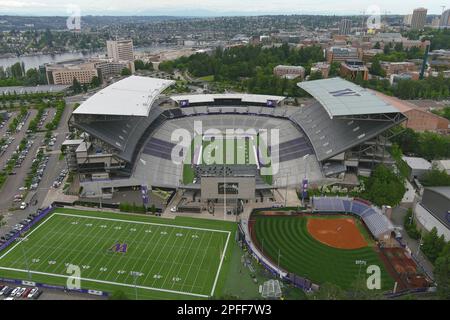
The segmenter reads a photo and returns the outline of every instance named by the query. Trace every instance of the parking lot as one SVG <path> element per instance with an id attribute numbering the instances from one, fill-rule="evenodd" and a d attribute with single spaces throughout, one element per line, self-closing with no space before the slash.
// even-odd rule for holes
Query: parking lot
<path id="1" fill-rule="evenodd" d="M 40 208 L 49 190 L 54 187 L 62 188 L 62 182 L 67 173 L 65 160 L 59 160 L 61 146 L 66 137 L 68 130 L 67 122 L 71 113 L 73 102 L 78 99 L 75 97 L 71 97 L 63 114 L 58 128 L 54 130 L 51 137 L 46 141 L 44 132 L 38 132 L 27 136 L 26 129 L 11 134 L 14 139 L 14 143 L 9 146 L 7 152 L 0 157 L 0 165 L 6 165 L 7 160 L 12 156 L 17 147 L 24 138 L 28 140 L 24 149 L 20 151 L 20 156 L 25 151 L 20 167 L 14 168 L 11 176 L 9 176 L 0 191 L 0 212 L 4 217 L 5 224 L 0 227 L 0 236 L 5 236 L 27 219 Z M 48 109 L 47 115 L 41 119 L 38 124 L 44 127 L 54 116 L 54 110 Z M 33 109 L 23 127 L 28 128 L 29 123 L 37 114 L 37 110 Z M 28 187 L 25 185 L 28 181 Z"/>
<path id="2" fill-rule="evenodd" d="M 18 286 L 13 285 L 9 284 L 0 284 L 0 299 L 5 300 L 35 300 L 39 298 L 43 291 L 36 287 Z"/>

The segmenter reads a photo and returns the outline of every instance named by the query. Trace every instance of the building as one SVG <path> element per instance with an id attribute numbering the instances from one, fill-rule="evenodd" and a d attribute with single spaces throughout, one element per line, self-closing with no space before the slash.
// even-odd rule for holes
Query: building
<path id="1" fill-rule="evenodd" d="M 121 74 L 122 70 L 126 68 L 130 70 L 133 75 L 135 71 L 134 61 L 114 61 L 111 59 L 95 59 L 97 60 L 92 60 L 95 64 L 96 69 L 97 67 L 98 75 L 102 81 L 107 81 L 111 77 L 116 76 Z"/>
<path id="2" fill-rule="evenodd" d="M 425 188 L 423 195 L 422 200 L 415 205 L 414 210 L 414 214 L 415 220 L 419 228 L 430 231 L 435 227 L 439 236 L 443 235 L 446 242 L 450 241 L 450 187 L 431 187 L 429 188 Z"/>
<path id="3" fill-rule="evenodd" d="M 316 73 L 321 73 L 323 79 L 325 79 L 329 77 L 330 68 L 330 64 L 323 62 L 317 62 L 319 63 L 315 63 L 311 68 L 311 74 Z"/>
<path id="4" fill-rule="evenodd" d="M 130 39 L 126 40 L 108 40 L 107 43 L 107 50 L 108 58 L 113 59 L 114 62 L 125 61 L 134 61 L 133 41 Z"/>
<path id="5" fill-rule="evenodd" d="M 347 47 L 329 47 L 331 48 L 327 49 L 326 56 L 327 63 L 331 64 L 333 62 L 343 62 L 347 60 L 361 59 L 362 57 L 362 50 L 358 49 L 359 48 Z"/>
<path id="6" fill-rule="evenodd" d="M 394 106 L 398 109 L 407 117 L 407 121 L 403 122 L 402 125 L 403 126 L 419 132 L 429 131 L 444 134 L 450 133 L 450 121 L 447 119 L 428 111 L 427 109 L 421 108 L 410 102 L 399 99 L 395 97 L 385 95 L 377 91 L 372 92 L 378 96 L 389 104 Z"/>
<path id="7" fill-rule="evenodd" d="M 450 28 L 450 9 L 446 9 L 442 14 L 440 18 L 439 24 L 439 28 Z"/>
<path id="8" fill-rule="evenodd" d="M 362 80 L 368 80 L 369 74 L 369 70 L 361 60 L 345 60 L 347 61 L 341 63 L 340 68 L 340 76 L 344 78 L 349 79 L 348 78 L 353 80 L 357 79 L 358 76 L 360 76 Z"/>
<path id="9" fill-rule="evenodd" d="M 412 181 L 415 179 L 420 179 L 428 172 L 432 169 L 432 166 L 430 162 L 425 159 L 417 157 L 411 157 L 403 156 L 402 158 L 403 160 L 407 165 L 409 169 L 410 174 L 409 176 L 409 180 Z"/>
<path id="10" fill-rule="evenodd" d="M 415 72 L 419 71 L 419 68 L 415 63 L 411 62 L 393 62 L 381 61 L 380 64 L 382 69 L 386 72 L 386 76 L 389 77 L 394 74 L 402 74 L 410 72 Z"/>
<path id="11" fill-rule="evenodd" d="M 68 125 L 80 136 L 84 136 L 81 143 L 70 141 L 71 159 L 76 159 L 76 163 L 71 163 L 71 170 L 77 174 L 82 188 L 82 197 L 95 197 L 142 186 L 180 191 L 186 202 L 203 208 L 218 204 L 235 207 L 238 203 L 263 202 L 274 198 L 274 190 L 281 188 L 298 188 L 306 177 L 312 183 L 336 179 L 347 171 L 362 174 L 370 173 L 373 167 L 380 163 L 391 165 L 395 163 L 384 149 L 389 144 L 384 133 L 407 119 L 397 108 L 388 104 L 367 90 L 348 81 L 338 78 L 299 82 L 298 86 L 313 96 L 295 107 L 284 102 L 286 97 L 237 93 L 213 94 L 194 94 L 167 96 L 162 93 L 175 81 L 143 77 L 131 76 L 113 84 L 98 92 L 83 103 L 74 111 Z M 214 140 L 223 141 L 222 132 L 228 129 L 241 129 L 231 137 L 247 140 L 251 146 L 258 136 L 255 130 L 279 130 L 279 140 L 270 146 L 270 156 L 264 157 L 264 151 L 253 148 L 247 157 L 255 159 L 242 164 L 228 163 L 203 163 L 200 156 L 205 140 L 211 141 L 211 135 L 205 135 L 215 129 Z M 181 130 L 191 136 L 184 147 L 173 140 L 172 132 Z M 224 194 L 231 196 L 228 202 L 224 203 Z M 189 153 L 186 146 L 193 146 L 194 152 Z M 270 165 L 270 173 L 264 172 L 266 165 Z M 183 170 L 191 170 L 192 175 L 185 175 Z M 202 134 L 198 135 L 200 122 Z"/>
<path id="12" fill-rule="evenodd" d="M 348 19 L 343 19 L 340 21 L 339 28 L 339 35 L 349 35 L 351 32 L 352 21 Z"/>
<path id="13" fill-rule="evenodd" d="M 403 24 L 407 26 L 411 26 L 412 21 L 412 17 L 413 15 L 411 14 L 407 14 L 409 15 L 405 15 L 403 20 Z"/>
<path id="14" fill-rule="evenodd" d="M 427 9 L 425 8 L 418 8 L 413 11 L 411 22 L 411 28 L 417 30 L 422 30 L 424 27 L 426 23 L 427 15 Z"/>
<path id="15" fill-rule="evenodd" d="M 91 82 L 94 77 L 98 77 L 98 72 L 95 63 L 91 62 L 87 62 L 83 60 L 72 60 L 49 65 L 45 66 L 47 80 L 49 85 L 72 85 L 75 78 L 78 82 L 82 84 L 87 84 Z"/>
<path id="16" fill-rule="evenodd" d="M 446 160 L 433 160 L 432 162 L 433 168 L 435 168 L 441 171 L 445 171 L 449 176 L 450 174 L 450 159 Z"/>
<path id="17" fill-rule="evenodd" d="M 273 72 L 275 76 L 284 78 L 288 79 L 292 79 L 301 78 L 303 81 L 305 74 L 305 68 L 301 66 L 277 65 L 273 70 Z"/>

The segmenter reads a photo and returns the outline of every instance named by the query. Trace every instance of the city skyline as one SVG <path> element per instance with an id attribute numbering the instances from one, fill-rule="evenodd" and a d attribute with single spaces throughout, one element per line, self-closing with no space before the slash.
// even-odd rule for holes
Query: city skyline
<path id="1" fill-rule="evenodd" d="M 418 7 L 426 7 L 429 14 L 441 14 L 444 2 L 435 0 L 427 1 L 411 1 L 406 5 L 400 2 L 395 3 L 385 0 L 376 2 L 365 0 L 359 1 L 353 0 L 337 4 L 333 1 L 327 0 L 285 0 L 281 1 L 263 0 L 258 1 L 254 0 L 246 1 L 246 6 L 242 6 L 242 2 L 235 0 L 226 1 L 218 0 L 201 0 L 197 1 L 187 0 L 177 0 L 169 2 L 148 2 L 140 0 L 130 0 L 125 3 L 117 0 L 101 0 L 94 2 L 85 0 L 73 1 L 41 0 L 0 0 L 0 15 L 28 15 L 37 16 L 42 15 L 46 16 L 53 15 L 68 15 L 69 9 L 78 6 L 81 11 L 81 15 L 132 15 L 153 16 L 162 15 L 185 16 L 221 16 L 244 15 L 291 14 L 346 15 L 360 15 L 363 11 L 369 14 L 373 10 L 373 6 L 379 6 L 381 14 L 408 14 Z"/>

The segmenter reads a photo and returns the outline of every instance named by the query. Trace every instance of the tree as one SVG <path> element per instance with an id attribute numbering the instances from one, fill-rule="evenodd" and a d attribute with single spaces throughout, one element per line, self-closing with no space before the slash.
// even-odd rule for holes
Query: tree
<path id="1" fill-rule="evenodd" d="M 128 296 L 121 290 L 116 290 L 110 295 L 108 299 L 111 300 L 129 300 Z"/>
<path id="2" fill-rule="evenodd" d="M 381 163 L 380 165 L 376 166 L 368 180 L 364 196 L 376 205 L 380 207 L 383 205 L 389 205 L 393 207 L 399 204 L 405 193 L 405 186 L 402 178 Z"/>
<path id="3" fill-rule="evenodd" d="M 313 299 L 318 300 L 344 300 L 346 299 L 346 295 L 345 291 L 338 286 L 332 283 L 326 282 L 320 286 L 320 287 L 319 291 L 315 293 L 312 297 Z"/>
<path id="4" fill-rule="evenodd" d="M 77 94 L 82 92 L 82 90 L 83 90 L 81 85 L 79 81 L 75 78 L 74 77 L 73 82 L 71 88 L 73 92 Z"/>
<path id="5" fill-rule="evenodd" d="M 433 264 L 437 261 L 436 260 L 439 256 L 443 250 L 446 244 L 445 240 L 443 235 L 439 236 L 438 235 L 436 227 L 435 227 L 423 237 L 422 250 L 422 251 Z"/>
<path id="6" fill-rule="evenodd" d="M 425 186 L 450 186 L 450 175 L 447 174 L 446 171 L 442 170 L 442 171 L 436 168 L 433 168 L 433 169 L 424 174 L 421 180 L 422 184 Z"/>
<path id="7" fill-rule="evenodd" d="M 319 71 L 315 71 L 317 72 L 312 72 L 310 75 L 309 79 L 310 81 L 313 80 L 318 80 L 323 78 L 322 73 Z"/>
<path id="8" fill-rule="evenodd" d="M 121 76 L 130 76 L 132 74 L 130 69 L 126 68 L 123 68 L 121 72 Z"/>
<path id="9" fill-rule="evenodd" d="M 374 46 L 373 49 L 381 49 L 381 47 L 380 42 L 377 41 Z"/>
<path id="10" fill-rule="evenodd" d="M 100 78 L 96 76 L 94 76 L 91 81 L 90 85 L 92 86 L 90 87 L 96 88 L 100 86 L 101 84 Z"/>
<path id="11" fill-rule="evenodd" d="M 349 298 L 352 300 L 379 300 L 383 299 L 383 295 L 381 291 L 382 290 L 370 289 L 368 288 L 367 283 L 367 279 L 363 276 L 362 275 L 357 277 L 355 281 L 351 284 L 351 286 L 349 290 Z"/>
<path id="12" fill-rule="evenodd" d="M 437 292 L 438 296 L 442 299 L 449 300 L 450 298 L 450 243 L 447 243 L 440 255 L 435 262 L 435 266 L 434 273 L 437 284 Z"/>
<path id="13" fill-rule="evenodd" d="M 381 77 L 385 77 L 386 75 L 386 73 L 384 69 L 382 68 L 380 63 L 378 59 L 374 59 L 371 66 L 370 71 L 371 74 L 376 75 Z"/>

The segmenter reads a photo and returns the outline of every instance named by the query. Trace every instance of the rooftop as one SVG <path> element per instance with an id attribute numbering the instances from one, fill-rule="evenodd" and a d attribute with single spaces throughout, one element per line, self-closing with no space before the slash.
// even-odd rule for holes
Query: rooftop
<path id="1" fill-rule="evenodd" d="M 175 81 L 137 76 L 130 76 L 107 87 L 98 92 L 87 100 L 72 113 L 77 114 L 113 115 L 131 116 L 148 116 L 153 103 L 158 96 L 168 87 L 175 83 Z"/>
<path id="2" fill-rule="evenodd" d="M 376 95 L 372 91 L 368 90 L 349 81 L 339 78 L 331 78 L 329 79 L 318 80 L 298 83 L 297 85 L 313 96 L 325 108 L 331 119 L 334 117 L 345 116 L 394 113 L 399 113 L 399 110 Z"/>
<path id="3" fill-rule="evenodd" d="M 413 169 L 430 170 L 432 167 L 431 163 L 425 159 L 417 157 L 409 157 L 403 156 L 402 159 L 406 162 L 409 167 Z"/>
<path id="4" fill-rule="evenodd" d="M 448 199 L 450 199 L 450 187 L 430 187 L 426 189 L 429 189 L 433 191 L 442 195 Z"/>

